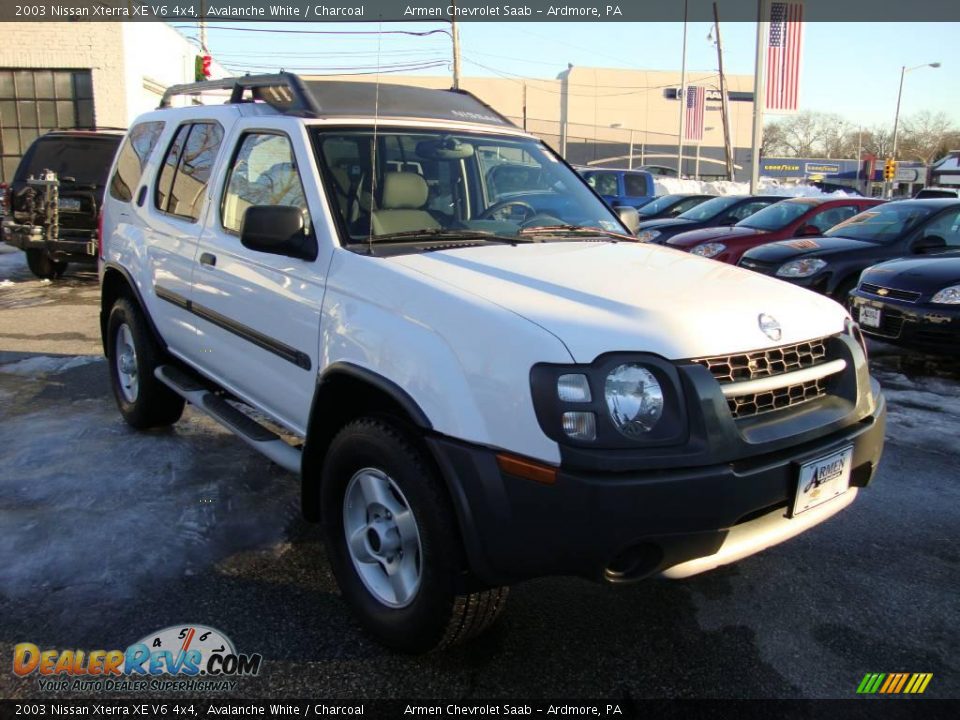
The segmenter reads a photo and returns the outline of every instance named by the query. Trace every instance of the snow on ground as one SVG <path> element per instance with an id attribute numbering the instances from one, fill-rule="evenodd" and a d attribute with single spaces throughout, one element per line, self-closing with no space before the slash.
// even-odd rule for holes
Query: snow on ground
<path id="1" fill-rule="evenodd" d="M 665 177 L 655 177 L 656 195 L 684 193 L 719 195 L 750 195 L 749 183 L 729 181 L 701 181 L 689 179 L 681 179 Z M 838 198 L 851 196 L 844 192 L 826 193 L 815 187 L 810 186 L 782 185 L 777 180 L 761 178 L 757 194 L 778 195 L 789 197 L 812 197 L 829 196 Z"/>
<path id="2" fill-rule="evenodd" d="M 158 578 L 198 573 L 241 550 L 266 546 L 281 547 L 299 513 L 299 481 L 268 462 L 206 417 L 189 409 L 173 429 L 138 433 L 127 426 L 118 413 L 106 381 L 106 366 L 87 356 L 63 358 L 38 357 L 0 367 L 0 473 L 0 596 L 15 598 L 35 597 L 38 589 L 56 594 L 65 609 L 105 592 L 128 598 Z M 26 377 L 45 381 L 24 383 Z"/>

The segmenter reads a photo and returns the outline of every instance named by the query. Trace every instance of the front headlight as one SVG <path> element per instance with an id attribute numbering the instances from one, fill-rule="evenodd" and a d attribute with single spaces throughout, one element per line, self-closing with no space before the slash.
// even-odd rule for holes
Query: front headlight
<path id="1" fill-rule="evenodd" d="M 960 285 L 955 285 L 944 288 L 935 294 L 931 300 L 932 303 L 941 304 L 960 304 Z"/>
<path id="2" fill-rule="evenodd" d="M 626 363 L 618 366 L 609 373 L 605 381 L 604 391 L 607 408 L 614 425 L 623 435 L 631 439 L 639 437 L 651 431 L 662 417 L 664 404 L 663 390 L 656 378 L 648 369 L 637 363 Z"/>
<path id="3" fill-rule="evenodd" d="M 638 233 L 636 237 L 639 242 L 651 242 L 657 238 L 663 233 L 657 230 L 643 230 Z"/>
<path id="4" fill-rule="evenodd" d="M 724 244 L 715 242 L 701 244 L 695 247 L 691 251 L 692 254 L 708 258 L 712 258 L 726 250 L 726 246 Z"/>
<path id="5" fill-rule="evenodd" d="M 827 266 L 827 262 L 818 258 L 810 258 L 791 261 L 786 263 L 779 268 L 776 273 L 777 277 L 792 278 L 805 278 L 813 275 Z"/>

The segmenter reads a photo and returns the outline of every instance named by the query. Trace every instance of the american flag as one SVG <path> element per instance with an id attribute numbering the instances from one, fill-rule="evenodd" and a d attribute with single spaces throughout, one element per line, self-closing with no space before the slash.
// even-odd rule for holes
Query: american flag
<path id="1" fill-rule="evenodd" d="M 803 23 L 803 5 L 799 2 L 772 2 L 770 6 L 770 20 L 766 62 L 767 71 L 766 80 L 766 109 L 796 111 L 798 103 Z"/>
<path id="2" fill-rule="evenodd" d="M 705 88 L 697 86 L 690 86 L 686 88 L 685 125 L 685 140 L 702 142 L 704 131 Z"/>

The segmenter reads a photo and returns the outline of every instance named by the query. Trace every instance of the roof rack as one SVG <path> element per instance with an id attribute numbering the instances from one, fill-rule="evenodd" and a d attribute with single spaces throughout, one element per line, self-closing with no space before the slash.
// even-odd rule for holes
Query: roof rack
<path id="1" fill-rule="evenodd" d="M 229 103 L 234 104 L 259 100 L 267 103 L 276 109 L 287 114 L 315 114 L 319 112 L 319 107 L 299 76 L 285 72 L 275 74 L 261 75 L 250 75 L 176 85 L 167 88 L 158 107 L 163 108 L 170 107 L 170 102 L 173 97 L 185 95 L 195 95 L 214 90 L 231 90 Z M 250 97 L 246 99 L 245 94 L 249 89 Z"/>

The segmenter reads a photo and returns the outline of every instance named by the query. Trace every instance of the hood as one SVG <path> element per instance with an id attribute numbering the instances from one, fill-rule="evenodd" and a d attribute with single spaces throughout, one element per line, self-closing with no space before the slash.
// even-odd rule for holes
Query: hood
<path id="1" fill-rule="evenodd" d="M 898 259 L 878 264 L 865 271 L 861 277 L 861 281 L 896 289 L 922 292 L 935 291 L 947 286 L 960 283 L 960 253 L 953 252 L 940 255 Z"/>
<path id="2" fill-rule="evenodd" d="M 712 227 L 684 232 L 674 236 L 668 241 L 668 245 L 688 250 L 703 243 L 710 242 L 726 242 L 744 240 L 767 234 L 767 231 L 745 227 L 731 226 L 724 227 Z"/>
<path id="3" fill-rule="evenodd" d="M 640 223 L 638 230 L 661 230 L 665 228 L 675 229 L 690 225 L 698 224 L 695 221 L 678 218 L 662 218 L 644 221 Z"/>
<path id="4" fill-rule="evenodd" d="M 877 249 L 883 247 L 876 244 L 842 237 L 806 237 L 769 243 L 752 249 L 746 253 L 745 257 L 765 262 L 780 262 L 807 256 L 827 257 L 849 252 L 861 252 L 865 249 L 873 248 Z"/>
<path id="5" fill-rule="evenodd" d="M 561 340 L 577 362 L 590 362 L 603 353 L 614 351 L 646 351 L 674 360 L 762 349 L 804 341 L 840 332 L 847 314 L 838 304 L 813 292 L 748 271 L 651 244 L 560 242 L 511 246 L 486 246 L 399 256 L 387 260 L 446 283 L 461 292 L 478 296 L 530 320 Z M 759 329 L 759 314 L 775 316 L 782 328 L 781 340 L 773 341 Z"/>

